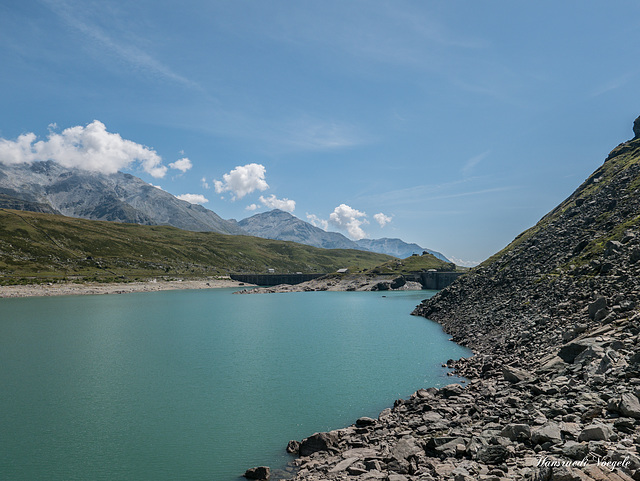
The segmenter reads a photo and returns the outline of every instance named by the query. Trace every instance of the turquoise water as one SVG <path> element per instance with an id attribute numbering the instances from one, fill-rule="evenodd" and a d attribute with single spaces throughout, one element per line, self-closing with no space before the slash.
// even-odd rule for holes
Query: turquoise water
<path id="1" fill-rule="evenodd" d="M 315 432 L 344 427 L 364 415 L 375 417 L 398 398 L 406 397 L 420 387 L 443 385 L 452 382 L 440 364 L 450 358 L 470 355 L 468 351 L 452 343 L 434 322 L 408 315 L 420 301 L 434 292 L 323 292 L 256 295 L 232 295 L 233 289 L 222 289 L 93 296 L 74 296 L 24 299 L 0 299 L 0 480 L 143 480 L 236 481 L 246 468 L 259 465 L 282 466 L 290 459 L 283 450 L 290 439 L 301 439 Z"/>

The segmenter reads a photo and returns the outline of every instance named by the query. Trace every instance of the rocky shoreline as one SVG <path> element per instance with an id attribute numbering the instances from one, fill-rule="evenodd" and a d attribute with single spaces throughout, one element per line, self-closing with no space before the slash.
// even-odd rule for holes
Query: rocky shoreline
<path id="1" fill-rule="evenodd" d="M 260 287 L 253 289 L 247 289 L 236 292 L 239 294 L 248 294 L 271 293 L 327 291 L 376 291 L 399 290 L 422 290 L 422 285 L 418 282 L 406 280 L 402 275 L 397 276 L 362 274 L 350 274 L 346 275 L 338 274 L 332 274 L 294 285 L 283 284 L 270 287 Z"/>
<path id="2" fill-rule="evenodd" d="M 376 419 L 361 418 L 349 427 L 327 433 L 317 433 L 299 442 L 291 442 L 287 450 L 298 455 L 286 476 L 296 481 L 363 480 L 407 481 L 450 480 L 457 481 L 518 479 L 536 481 L 640 480 L 640 216 L 640 117 L 634 126 L 635 138 L 614 148 L 604 163 L 565 201 L 499 253 L 417 307 L 414 313 L 440 323 L 453 340 L 472 349 L 475 356 L 446 363 L 468 379 L 466 388 L 457 383 L 438 389 L 421 389 L 406 400 L 399 400 Z M 286 477 L 281 473 L 273 473 L 272 478 Z"/>
<path id="3" fill-rule="evenodd" d="M 69 282 L 61 283 L 36 284 L 22 285 L 0 286 L 0 298 L 75 295 L 122 294 L 140 292 L 149 292 L 165 290 L 201 289 L 241 287 L 247 284 L 223 278 L 211 278 L 195 280 L 188 279 L 182 280 L 153 280 L 142 282 L 116 283 L 73 283 Z"/>

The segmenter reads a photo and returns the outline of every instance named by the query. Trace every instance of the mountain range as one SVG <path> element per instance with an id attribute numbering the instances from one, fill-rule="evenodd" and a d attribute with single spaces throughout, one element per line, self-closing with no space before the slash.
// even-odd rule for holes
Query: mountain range
<path id="1" fill-rule="evenodd" d="M 279 240 L 287 240 L 317 247 L 336 249 L 354 249 L 387 254 L 396 257 L 405 258 L 415 254 L 421 255 L 425 251 L 446 262 L 450 262 L 444 255 L 436 251 L 424 248 L 416 244 L 410 244 L 398 239 L 387 238 L 351 240 L 339 233 L 326 231 L 300 219 L 287 212 L 277 209 L 267 212 L 257 214 L 238 222 L 239 226 L 249 234 L 260 237 Z"/>
<path id="2" fill-rule="evenodd" d="M 292 241 L 316 247 L 331 249 L 353 249 L 386 254 L 403 258 L 426 251 L 445 261 L 450 262 L 442 253 L 423 248 L 416 244 L 409 244 L 399 239 L 364 239 L 353 241 L 339 233 L 325 231 L 281 210 L 275 210 L 255 215 L 240 221 L 222 219 L 219 215 L 203 206 L 187 202 L 130 174 L 118 172 L 113 174 L 106 174 L 74 168 L 68 168 L 52 161 L 6 165 L 0 162 L 0 207 L 5 208 L 59 214 L 71 217 L 147 225 L 168 225 L 191 231 L 255 236 L 268 239 Z"/>

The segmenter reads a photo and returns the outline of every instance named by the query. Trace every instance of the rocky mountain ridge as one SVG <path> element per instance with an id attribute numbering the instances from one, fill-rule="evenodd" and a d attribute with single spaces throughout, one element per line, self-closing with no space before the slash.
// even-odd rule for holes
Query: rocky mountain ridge
<path id="1" fill-rule="evenodd" d="M 114 174 L 104 174 L 78 169 L 70 169 L 52 161 L 10 165 L 0 164 L 0 207 L 61 214 L 72 217 L 149 225 L 171 225 L 185 230 L 231 234 L 245 234 L 235 223 L 223 219 L 213 212 L 201 206 L 180 200 L 167 192 L 155 187 L 132 175 L 119 172 Z"/>
<path id="2" fill-rule="evenodd" d="M 405 258 L 415 254 L 421 255 L 425 251 L 446 262 L 450 262 L 444 255 L 439 252 L 424 248 L 414 243 L 410 244 L 396 238 L 364 239 L 354 241 L 339 233 L 326 231 L 300 219 L 287 212 L 277 209 L 254 215 L 238 222 L 239 226 L 251 235 L 278 240 L 286 240 L 323 248 L 355 249 L 386 254 L 401 258 Z"/>
<path id="3" fill-rule="evenodd" d="M 601 166 L 573 194 L 537 224 L 517 237 L 509 246 L 416 308 L 414 313 L 439 322 L 455 341 L 474 349 L 474 357 L 446 363 L 467 377 L 466 388 L 459 384 L 419 390 L 409 400 L 399 400 L 376 419 L 361 418 L 351 427 L 328 433 L 317 433 L 300 442 L 291 442 L 288 449 L 300 456 L 293 462 L 291 477 L 296 480 L 385 480 L 394 481 L 449 480 L 455 481 L 520 479 L 538 481 L 640 480 L 640 116 L 634 124 L 635 138 L 616 147 Z"/>

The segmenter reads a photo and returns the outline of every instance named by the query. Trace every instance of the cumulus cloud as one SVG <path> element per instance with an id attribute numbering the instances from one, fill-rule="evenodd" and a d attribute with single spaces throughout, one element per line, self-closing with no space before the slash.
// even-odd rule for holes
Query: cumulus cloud
<path id="1" fill-rule="evenodd" d="M 318 227 L 324 230 L 328 230 L 329 225 L 329 221 L 319 218 L 317 215 L 313 214 L 308 214 L 307 212 L 306 217 L 307 219 L 313 226 Z"/>
<path id="2" fill-rule="evenodd" d="M 210 187 L 206 179 L 206 177 L 203 177 L 201 180 L 201 184 L 203 188 L 207 189 L 211 188 Z"/>
<path id="3" fill-rule="evenodd" d="M 108 132 L 105 125 L 99 121 L 95 120 L 85 127 L 77 126 L 66 129 L 60 133 L 50 132 L 47 140 L 37 141 L 34 133 L 23 134 L 15 141 L 0 139 L 0 162 L 7 164 L 28 163 L 38 161 L 53 160 L 66 167 L 77 168 L 109 174 L 128 167 L 134 163 L 139 163 L 144 171 L 156 178 L 163 177 L 167 171 L 167 167 L 162 165 L 162 158 L 153 150 L 140 144 L 122 138 L 119 134 Z"/>
<path id="4" fill-rule="evenodd" d="M 260 164 L 252 163 L 242 166 L 238 166 L 228 173 L 223 175 L 223 181 L 214 180 L 214 186 L 217 193 L 232 192 L 232 200 L 241 199 L 246 195 L 257 190 L 263 191 L 270 188 L 265 180 L 266 168 Z"/>
<path id="5" fill-rule="evenodd" d="M 378 213 L 374 215 L 373 216 L 374 220 L 381 226 L 379 227 L 384 227 L 384 226 L 392 221 L 392 217 L 386 215 L 382 213 Z"/>
<path id="6" fill-rule="evenodd" d="M 366 213 L 357 210 L 345 204 L 341 204 L 340 206 L 336 207 L 329 217 L 329 223 L 337 227 L 346 229 L 350 237 L 357 240 L 367 237 L 361 226 L 369 222 L 365 219 Z"/>
<path id="7" fill-rule="evenodd" d="M 262 204 L 267 207 L 273 209 L 279 209 L 290 213 L 295 210 L 296 202 L 287 198 L 279 199 L 273 194 L 268 197 L 260 196 L 259 199 Z"/>
<path id="8" fill-rule="evenodd" d="M 169 164 L 170 168 L 182 171 L 183 173 L 187 171 L 192 168 L 192 164 L 191 160 L 185 157 L 174 162 Z"/>
<path id="9" fill-rule="evenodd" d="M 250 211 L 254 211 L 258 209 L 260 207 L 256 204 L 254 203 L 249 205 L 244 209 Z"/>
<path id="10" fill-rule="evenodd" d="M 182 194 L 175 197 L 179 199 L 186 201 L 192 204 L 203 204 L 209 202 L 209 200 L 202 195 L 200 194 Z"/>

